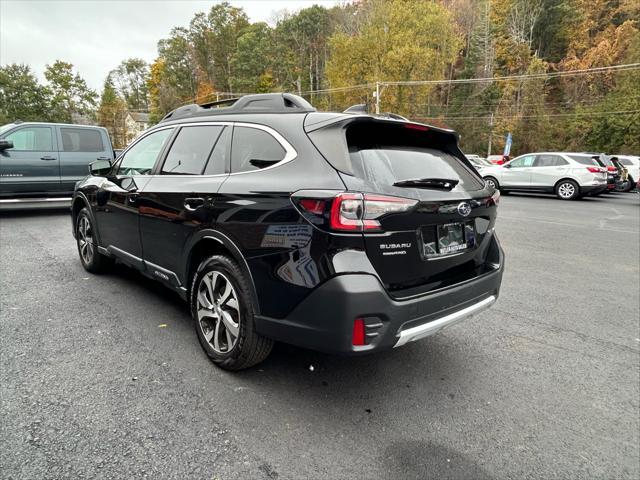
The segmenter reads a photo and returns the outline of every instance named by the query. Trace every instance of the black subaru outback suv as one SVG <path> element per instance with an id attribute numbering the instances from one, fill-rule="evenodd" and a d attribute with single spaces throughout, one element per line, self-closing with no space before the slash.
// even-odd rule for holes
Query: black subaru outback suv
<path id="1" fill-rule="evenodd" d="M 275 340 L 327 352 L 358 355 L 402 345 L 434 333 L 444 327 L 489 307 L 498 297 L 504 265 L 503 254 L 494 230 L 499 193 L 488 187 L 461 152 L 454 132 L 408 121 L 399 116 L 317 112 L 305 99 L 289 94 L 246 95 L 225 108 L 217 104 L 184 106 L 172 112 L 128 147 L 115 163 L 100 161 L 90 165 L 91 175 L 77 184 L 72 205 L 73 230 L 83 267 L 97 273 L 116 259 L 169 286 L 189 302 L 199 340 L 209 357 L 222 368 L 237 370 L 254 365 L 267 357 Z"/>

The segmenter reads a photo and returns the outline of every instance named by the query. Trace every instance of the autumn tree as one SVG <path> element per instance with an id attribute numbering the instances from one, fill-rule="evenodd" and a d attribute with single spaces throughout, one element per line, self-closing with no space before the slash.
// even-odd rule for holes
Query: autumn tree
<path id="1" fill-rule="evenodd" d="M 127 103 L 118 93 L 111 74 L 110 73 L 105 81 L 98 110 L 98 123 L 108 129 L 113 144 L 115 148 L 124 148 L 127 143 L 127 135 L 126 118 L 128 114 Z"/>
<path id="2" fill-rule="evenodd" d="M 448 10 L 439 4 L 425 0 L 410 2 L 399 0 L 371 0 L 364 5 L 361 15 L 367 15 L 367 21 L 357 35 L 351 36 L 338 32 L 330 39 L 331 55 L 327 68 L 327 75 L 331 86 L 338 87 L 383 81 L 398 81 L 441 79 L 447 75 L 447 66 L 456 59 L 462 41 L 453 24 L 453 16 Z M 419 105 L 426 103 L 431 87 L 408 88 L 400 86 L 384 90 L 383 106 L 402 113 L 417 113 Z M 347 101 L 359 100 L 361 96 L 351 97 Z"/>

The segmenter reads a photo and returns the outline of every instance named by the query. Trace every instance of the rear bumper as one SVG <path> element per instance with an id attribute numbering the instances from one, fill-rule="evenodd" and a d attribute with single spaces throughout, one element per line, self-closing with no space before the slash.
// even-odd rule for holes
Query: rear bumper
<path id="1" fill-rule="evenodd" d="M 601 193 L 607 190 L 607 184 L 603 184 L 599 185 L 595 185 L 581 186 L 580 189 L 582 194 L 585 195 L 596 195 Z"/>
<path id="2" fill-rule="evenodd" d="M 325 352 L 352 355 L 359 355 L 400 346 L 436 333 L 442 329 L 480 312 L 493 304 L 498 297 L 504 268 L 504 255 L 501 248 L 499 254 L 500 261 L 494 270 L 481 276 L 445 289 L 407 299 L 397 300 L 390 297 L 377 277 L 371 274 L 346 274 L 337 276 L 322 284 L 284 319 L 256 317 L 256 329 L 262 335 L 275 340 Z M 367 344 L 362 346 L 352 346 L 353 325 L 356 318 L 364 319 Z"/>

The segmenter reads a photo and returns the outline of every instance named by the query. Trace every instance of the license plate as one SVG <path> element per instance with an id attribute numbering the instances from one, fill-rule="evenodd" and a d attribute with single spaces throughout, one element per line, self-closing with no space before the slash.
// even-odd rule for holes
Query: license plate
<path id="1" fill-rule="evenodd" d="M 441 255 L 444 255 L 458 252 L 467 248 L 467 243 L 465 239 L 465 227 L 463 223 L 448 223 L 450 224 L 438 225 L 437 230 L 438 250 Z"/>

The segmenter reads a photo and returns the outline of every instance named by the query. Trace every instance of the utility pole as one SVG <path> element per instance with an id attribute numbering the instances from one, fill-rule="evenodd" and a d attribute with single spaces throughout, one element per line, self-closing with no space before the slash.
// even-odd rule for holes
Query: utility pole
<path id="1" fill-rule="evenodd" d="M 493 130 L 493 126 L 494 116 L 493 112 L 490 113 L 489 126 L 490 129 L 489 132 L 488 148 L 487 159 L 491 154 L 492 136 Z"/>
<path id="2" fill-rule="evenodd" d="M 375 98 L 376 96 L 375 111 L 377 116 L 380 112 L 380 82 L 376 81 L 376 85 Z"/>

